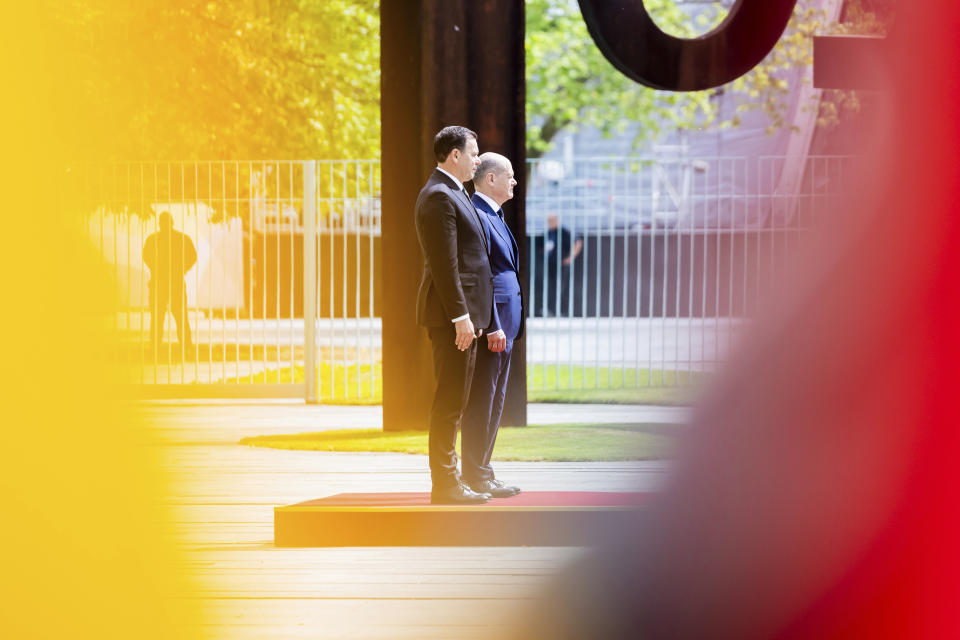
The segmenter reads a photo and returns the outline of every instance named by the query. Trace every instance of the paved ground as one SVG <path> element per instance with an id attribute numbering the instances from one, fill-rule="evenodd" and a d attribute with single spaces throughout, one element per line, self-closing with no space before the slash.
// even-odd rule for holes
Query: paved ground
<path id="1" fill-rule="evenodd" d="M 164 464 L 172 476 L 174 521 L 188 567 L 196 578 L 195 597 L 206 613 L 203 638 L 464 638 L 500 636 L 555 572 L 583 550 L 564 548 L 419 548 L 277 549 L 272 546 L 272 509 L 276 506 L 345 491 L 429 491 L 426 457 L 395 454 L 320 453 L 247 448 L 234 444 L 246 435 L 380 425 L 380 407 L 318 407 L 283 401 L 229 402 L 205 401 L 192 403 L 154 402 L 143 406 L 160 437 Z M 499 475 L 530 490 L 654 490 L 662 483 L 667 467 L 663 462 L 610 463 L 499 463 Z M 659 407 L 530 405 L 531 423 L 566 422 L 686 421 L 688 410 Z"/>
<path id="2" fill-rule="evenodd" d="M 307 405 L 300 400 L 160 400 L 144 403 L 143 412 L 167 441 L 196 444 L 206 443 L 233 444 L 247 436 L 303 432 L 350 428 L 382 428 L 382 406 L 357 406 Z M 672 422 L 683 423 L 690 419 L 690 409 L 684 407 L 616 405 L 531 404 L 528 408 L 528 423 L 535 424 L 582 422 L 587 423 Z"/>

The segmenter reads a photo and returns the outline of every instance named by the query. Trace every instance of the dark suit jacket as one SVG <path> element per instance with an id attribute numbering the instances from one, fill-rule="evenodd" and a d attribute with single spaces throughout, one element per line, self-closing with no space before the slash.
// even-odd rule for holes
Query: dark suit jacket
<path id="1" fill-rule="evenodd" d="M 482 215 L 482 219 L 486 227 L 490 250 L 490 260 L 494 281 L 494 313 L 488 332 L 504 329 L 509 339 L 519 339 L 523 336 L 524 326 L 523 302 L 522 289 L 519 282 L 519 248 L 512 233 L 506 224 L 484 199 L 475 193 L 471 200 Z M 513 336 L 514 329 L 517 333 Z"/>
<path id="2" fill-rule="evenodd" d="M 493 305 L 493 281 L 488 254 L 487 238 L 479 214 L 470 201 L 447 175 L 435 169 L 420 193 L 415 208 L 415 222 L 419 241 L 425 260 L 417 301 L 417 323 L 423 326 L 449 326 L 452 319 L 468 313 L 475 327 L 484 329 L 490 324 Z"/>
<path id="3" fill-rule="evenodd" d="M 177 291 L 183 288 L 185 274 L 193 267 L 197 260 L 197 253 L 193 242 L 190 237 L 176 230 L 154 232 L 147 237 L 142 252 L 142 258 L 149 268 L 151 277 L 150 286 L 160 291 L 172 290 Z"/>

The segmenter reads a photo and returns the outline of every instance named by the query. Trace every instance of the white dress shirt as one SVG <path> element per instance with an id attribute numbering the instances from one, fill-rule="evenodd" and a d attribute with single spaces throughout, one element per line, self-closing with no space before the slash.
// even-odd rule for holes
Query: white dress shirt
<path id="1" fill-rule="evenodd" d="M 463 183 L 461 181 L 438 165 L 436 168 L 443 173 L 449 177 L 454 181 L 460 191 L 464 189 Z"/>
<path id="2" fill-rule="evenodd" d="M 493 199 L 478 190 L 475 193 L 487 202 L 494 214 L 498 214 L 498 213 L 501 208 Z"/>

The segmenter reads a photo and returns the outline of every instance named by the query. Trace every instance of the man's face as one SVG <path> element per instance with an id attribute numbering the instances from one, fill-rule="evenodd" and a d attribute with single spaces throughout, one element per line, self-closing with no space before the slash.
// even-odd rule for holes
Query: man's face
<path id="1" fill-rule="evenodd" d="M 490 187 L 491 195 L 495 200 L 501 203 L 505 202 L 513 198 L 514 192 L 514 188 L 517 182 L 514 178 L 514 173 L 512 165 L 508 164 L 506 168 L 500 171 L 488 175 L 492 176 L 492 183 L 488 183 Z"/>
<path id="2" fill-rule="evenodd" d="M 476 139 L 468 137 L 463 150 L 453 150 L 458 173 L 457 177 L 463 182 L 472 180 L 480 163 L 478 145 Z"/>

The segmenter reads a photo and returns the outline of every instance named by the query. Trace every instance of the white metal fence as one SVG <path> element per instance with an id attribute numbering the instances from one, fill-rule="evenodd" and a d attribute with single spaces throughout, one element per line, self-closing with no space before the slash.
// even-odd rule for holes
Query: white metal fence
<path id="1" fill-rule="evenodd" d="M 527 220 L 528 292 L 531 306 L 527 348 L 533 390 L 683 385 L 714 366 L 724 357 L 742 327 L 796 250 L 804 235 L 820 223 L 851 185 L 853 157 L 811 156 L 804 158 L 766 157 L 581 158 L 567 166 L 553 161 L 531 162 L 528 173 Z"/>
<path id="2" fill-rule="evenodd" d="M 121 310 L 116 321 L 123 334 L 122 361 L 130 366 L 132 378 L 153 395 L 173 397 L 212 396 L 306 397 L 328 402 L 378 402 L 380 393 L 380 335 L 378 279 L 374 277 L 380 248 L 380 170 L 378 161 L 134 163 L 73 168 L 69 175 L 72 201 L 81 205 L 87 232 L 114 271 Z M 167 267 L 152 274 L 143 251 L 148 238 L 159 231 L 157 223 L 162 212 L 169 213 L 178 236 L 157 235 L 151 246 L 154 254 L 168 254 Z M 184 319 L 193 339 L 178 339 L 176 309 L 181 287 L 186 296 Z M 186 245 L 194 245 L 197 261 L 188 270 L 183 263 Z M 150 329 L 155 316 L 165 318 L 165 327 L 157 340 Z M 157 307 L 155 292 L 160 281 L 164 301 Z"/>
<path id="3" fill-rule="evenodd" d="M 121 356 L 133 379 L 157 396 L 298 396 L 323 402 L 378 403 L 381 397 L 380 286 L 380 167 L 377 161 L 321 161 L 136 163 L 75 167 L 68 174 L 71 202 L 83 211 L 85 230 L 113 270 L 120 302 L 117 323 L 123 337 Z M 529 267 L 527 352 L 529 390 L 678 385 L 716 365 L 799 241 L 843 191 L 852 160 L 846 157 L 772 158 L 578 159 L 568 166 L 534 160 L 528 164 L 527 236 L 524 242 Z M 158 230 L 158 218 L 169 212 L 174 232 Z M 180 275 L 190 248 L 195 247 L 196 263 Z M 175 326 L 180 315 L 191 334 L 181 338 Z M 156 336 L 150 324 L 160 315 L 166 320 Z"/>

